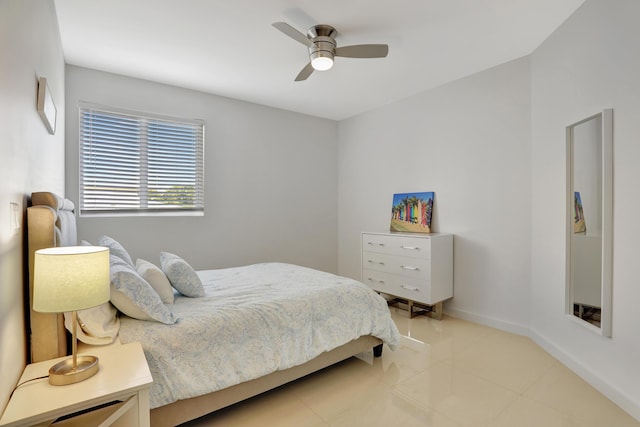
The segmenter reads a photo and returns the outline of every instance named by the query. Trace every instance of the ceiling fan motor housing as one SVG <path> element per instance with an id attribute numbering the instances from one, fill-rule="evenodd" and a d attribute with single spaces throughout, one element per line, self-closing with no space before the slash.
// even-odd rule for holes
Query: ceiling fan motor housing
<path id="1" fill-rule="evenodd" d="M 336 47 L 335 37 L 337 36 L 337 31 L 332 26 L 326 25 L 317 25 L 312 27 L 308 30 L 307 35 L 313 42 L 313 46 L 309 46 L 309 55 L 312 62 L 317 58 L 328 58 L 333 61 L 335 55 Z"/>

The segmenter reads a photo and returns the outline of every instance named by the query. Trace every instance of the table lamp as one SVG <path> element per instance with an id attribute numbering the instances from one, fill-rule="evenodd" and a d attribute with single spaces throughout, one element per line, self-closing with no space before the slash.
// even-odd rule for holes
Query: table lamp
<path id="1" fill-rule="evenodd" d="M 35 251 L 33 301 L 33 310 L 40 312 L 51 313 L 72 312 L 72 357 L 52 366 L 49 371 L 49 382 L 53 385 L 65 385 L 83 381 L 99 371 L 98 357 L 84 355 L 78 357 L 76 336 L 77 322 L 77 310 L 90 308 L 108 302 L 110 297 L 109 249 L 105 247 L 89 246 L 70 246 L 43 249 Z"/>

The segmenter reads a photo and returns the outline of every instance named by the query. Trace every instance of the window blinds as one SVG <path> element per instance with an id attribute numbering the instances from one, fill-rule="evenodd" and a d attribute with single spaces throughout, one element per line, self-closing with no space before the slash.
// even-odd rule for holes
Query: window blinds
<path id="1" fill-rule="evenodd" d="M 204 212 L 204 182 L 203 149 L 204 125 L 201 121 L 171 119 L 133 114 L 85 105 L 80 106 L 80 214 L 107 214 L 187 212 Z"/>

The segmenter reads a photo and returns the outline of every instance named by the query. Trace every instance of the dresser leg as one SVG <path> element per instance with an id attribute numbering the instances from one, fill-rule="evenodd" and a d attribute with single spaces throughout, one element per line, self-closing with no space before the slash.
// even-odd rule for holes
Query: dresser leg
<path id="1" fill-rule="evenodd" d="M 443 308 L 443 302 L 439 302 L 431 306 L 431 309 L 428 316 L 436 320 L 442 320 Z"/>

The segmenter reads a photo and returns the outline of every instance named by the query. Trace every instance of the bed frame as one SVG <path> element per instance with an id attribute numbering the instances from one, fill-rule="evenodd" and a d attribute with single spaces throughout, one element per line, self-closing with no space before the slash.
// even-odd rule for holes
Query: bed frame
<path id="1" fill-rule="evenodd" d="M 31 201 L 32 206 L 27 208 L 27 237 L 29 271 L 28 275 L 29 285 L 29 319 L 27 335 L 29 347 L 30 362 L 34 363 L 67 355 L 67 336 L 64 325 L 64 319 L 62 314 L 40 313 L 33 310 L 33 285 L 35 250 L 51 247 L 76 245 L 76 237 L 68 237 L 76 234 L 75 218 L 72 203 L 66 203 L 64 199 L 52 193 L 41 192 L 32 194 Z"/>
<path id="2" fill-rule="evenodd" d="M 174 426 L 200 417 L 277 387 L 344 360 L 373 348 L 375 357 L 382 355 L 382 340 L 372 336 L 363 336 L 340 347 L 325 353 L 306 363 L 208 394 L 175 402 L 151 410 L 151 425 L 155 427 Z M 77 244 L 77 238 L 74 208 L 71 202 L 53 193 L 40 192 L 32 194 L 31 205 L 27 210 L 28 257 L 29 261 L 29 306 L 32 307 L 34 254 L 36 250 L 49 247 L 73 245 Z M 62 314 L 45 314 L 36 312 L 30 309 L 29 327 L 27 332 L 32 363 L 67 355 L 67 332 L 64 327 L 64 320 Z"/>

